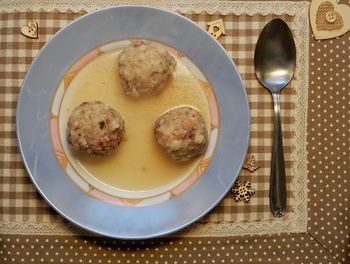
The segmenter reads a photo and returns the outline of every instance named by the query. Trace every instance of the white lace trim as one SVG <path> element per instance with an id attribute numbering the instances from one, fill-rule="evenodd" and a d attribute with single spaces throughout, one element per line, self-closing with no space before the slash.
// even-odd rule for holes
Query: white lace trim
<path id="1" fill-rule="evenodd" d="M 6 1 L 0 1 L 0 10 L 7 12 L 13 12 L 14 10 L 23 12 L 28 10 L 33 11 L 38 11 L 42 10 L 49 11 L 56 10 L 63 12 L 69 10 L 74 12 L 78 12 L 82 10 L 89 12 L 99 9 L 115 5 L 131 4 L 134 5 L 145 5 L 168 9 L 184 13 L 193 13 L 197 14 L 202 12 L 206 12 L 212 14 L 219 12 L 220 14 L 225 15 L 232 13 L 236 15 L 247 14 L 251 16 L 258 13 L 264 16 L 272 13 L 276 15 L 287 14 L 292 16 L 297 14 L 301 9 L 308 5 L 308 1 L 260 1 L 262 2 L 254 1 L 199 1 L 192 0 L 192 2 L 182 0 L 178 1 L 166 1 L 148 0 L 147 2 L 143 1 L 113 0 L 102 1 L 90 0 L 54 0 L 50 1 L 46 0 L 10 0 Z"/>
<path id="2" fill-rule="evenodd" d="M 54 223 L 37 223 L 15 222 L 0 222 L 0 234 L 16 234 L 21 235 L 19 234 L 32 235 L 86 235 L 93 236 L 94 234 L 90 232 L 80 228 L 68 222 L 66 223 L 61 221 Z"/>
<path id="3" fill-rule="evenodd" d="M 218 12 L 224 15 L 231 13 L 236 15 L 245 14 L 251 15 L 258 14 L 266 15 L 271 14 L 277 15 L 286 14 L 294 16 L 294 20 L 292 24 L 297 50 L 297 66 L 293 82 L 297 92 L 295 102 L 296 106 L 295 111 L 296 123 L 294 129 L 296 140 L 292 158 L 295 162 L 292 171 L 294 172 L 292 184 L 295 195 L 292 206 L 294 213 L 290 213 L 287 218 L 278 218 L 256 222 L 220 223 L 195 223 L 184 231 L 172 236 L 185 236 L 196 237 L 211 236 L 220 237 L 249 234 L 269 234 L 303 232 L 307 232 L 307 179 L 305 174 L 307 170 L 306 133 L 308 90 L 309 58 L 309 35 L 308 2 L 229 2 L 224 1 L 220 2 L 173 3 L 169 2 L 148 2 L 147 5 L 155 6 L 169 9 L 183 13 L 197 13 L 206 12 L 210 14 Z M 142 4 L 141 2 L 111 1 L 96 3 L 89 1 L 80 1 L 70 0 L 70 3 L 55 0 L 49 2 L 26 0 L 21 0 L 17 2 L 12 1 L 0 2 L 0 10 L 11 12 L 15 10 L 20 11 L 36 10 L 58 10 L 62 12 L 69 10 L 77 12 L 83 9 L 89 11 L 117 4 Z M 93 235 L 93 234 L 77 227 L 72 224 L 60 221 L 55 223 L 36 223 L 8 222 L 0 221 L 0 233 L 9 234 L 74 235 L 78 234 Z"/>

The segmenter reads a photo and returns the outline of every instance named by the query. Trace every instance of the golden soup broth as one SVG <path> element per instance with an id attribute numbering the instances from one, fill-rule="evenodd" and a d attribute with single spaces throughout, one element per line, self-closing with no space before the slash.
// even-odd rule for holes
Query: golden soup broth
<path id="1" fill-rule="evenodd" d="M 86 65 L 73 80 L 69 87 L 72 93 L 68 103 L 68 115 L 77 106 L 85 101 L 99 100 L 119 111 L 125 121 L 125 136 L 117 151 L 109 156 L 101 157 L 73 151 L 73 157 L 84 170 L 97 180 L 114 188 L 130 191 L 140 191 L 156 189 L 176 181 L 192 172 L 199 162 L 199 157 L 186 162 L 177 162 L 168 157 L 162 150 L 154 138 L 153 129 L 155 120 L 167 109 L 181 105 L 191 105 L 200 110 L 209 128 L 210 116 L 206 96 L 196 79 L 188 69 L 178 59 L 176 70 L 173 77 L 159 94 L 137 98 L 128 97 L 124 93 L 119 80 L 117 60 L 120 50 L 114 50 L 99 56 Z"/>

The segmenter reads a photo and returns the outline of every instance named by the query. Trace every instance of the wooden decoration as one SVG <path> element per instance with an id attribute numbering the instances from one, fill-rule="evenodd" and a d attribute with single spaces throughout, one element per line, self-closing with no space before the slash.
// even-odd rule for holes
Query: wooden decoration
<path id="1" fill-rule="evenodd" d="M 208 31 L 215 39 L 217 39 L 222 35 L 226 35 L 224 26 L 222 18 L 218 20 L 212 21 L 206 24 L 209 26 Z"/>
<path id="2" fill-rule="evenodd" d="M 257 161 L 255 159 L 254 155 L 250 154 L 249 154 L 246 159 L 243 165 L 243 169 L 246 169 L 250 171 L 251 172 L 253 172 L 259 169 L 259 167 Z"/>
<path id="3" fill-rule="evenodd" d="M 255 190 L 251 188 L 251 183 L 248 181 L 240 182 L 242 181 L 237 180 L 234 186 L 231 190 L 234 196 L 235 201 L 244 201 L 245 203 L 249 202 L 252 195 L 254 195 L 255 191 Z"/>
<path id="4" fill-rule="evenodd" d="M 23 26 L 20 31 L 21 31 L 21 34 L 29 38 L 37 39 L 38 37 L 38 23 L 35 21 L 30 21 L 26 24 L 28 25 Z"/>
<path id="5" fill-rule="evenodd" d="M 336 0 L 312 0 L 310 7 L 310 21 L 312 29 L 315 39 L 328 39 L 343 35 L 350 30 L 350 6 L 343 4 L 338 4 Z"/>

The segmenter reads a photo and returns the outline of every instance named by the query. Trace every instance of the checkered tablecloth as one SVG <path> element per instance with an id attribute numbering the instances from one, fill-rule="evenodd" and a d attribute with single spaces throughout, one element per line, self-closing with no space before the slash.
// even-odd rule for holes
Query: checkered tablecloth
<path id="1" fill-rule="evenodd" d="M 268 91 L 261 86 L 255 78 L 253 60 L 255 46 L 259 33 L 267 22 L 277 16 L 272 14 L 262 15 L 258 13 L 251 15 L 230 13 L 226 15 L 202 13 L 198 14 L 188 12 L 183 14 L 205 28 L 207 23 L 222 17 L 227 34 L 218 40 L 232 57 L 237 66 L 245 85 L 249 100 L 251 119 L 251 138 L 248 152 L 254 154 L 261 168 L 253 173 L 242 169 L 239 179 L 250 181 L 256 192 L 249 203 L 235 202 L 230 192 L 224 199 L 210 214 L 181 234 L 185 236 L 224 236 L 237 234 L 301 232 L 306 230 L 306 144 L 305 132 L 307 96 L 308 74 L 305 68 L 308 63 L 308 30 L 299 26 L 307 21 L 307 5 L 301 8 L 299 13 L 288 15 L 287 11 L 279 16 L 289 24 L 293 31 L 298 51 L 297 71 L 294 79 L 283 92 L 281 98 L 281 105 L 288 194 L 288 206 L 286 216 L 277 220 L 271 215 L 269 205 L 269 181 L 273 123 L 272 98 Z M 23 12 L 1 13 L 0 18 L 1 37 L 0 42 L 1 55 L 0 60 L 1 77 L 0 104 L 0 148 L 1 175 L 0 196 L 0 223 L 2 231 L 6 233 L 54 234 L 74 234 L 83 232 L 66 222 L 49 207 L 36 191 L 24 168 L 17 146 L 15 128 L 17 99 L 25 73 L 34 57 L 42 46 L 54 33 L 69 22 L 86 13 L 61 12 L 57 11 L 49 12 Z M 39 25 L 39 39 L 30 39 L 20 35 L 20 28 L 30 20 L 36 20 Z"/>

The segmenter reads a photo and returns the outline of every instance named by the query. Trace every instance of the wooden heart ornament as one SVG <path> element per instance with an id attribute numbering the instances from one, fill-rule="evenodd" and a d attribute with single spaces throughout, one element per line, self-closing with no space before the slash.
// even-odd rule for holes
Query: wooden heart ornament
<path id="1" fill-rule="evenodd" d="M 27 37 L 35 39 L 39 38 L 38 37 L 38 25 L 36 21 L 29 21 L 26 25 L 21 28 L 21 34 L 22 34 Z"/>
<path id="2" fill-rule="evenodd" d="M 338 4 L 336 0 L 312 0 L 310 7 L 310 21 L 313 33 L 316 39 L 327 39 L 334 38 L 343 34 L 350 30 L 350 6 L 343 4 Z"/>

